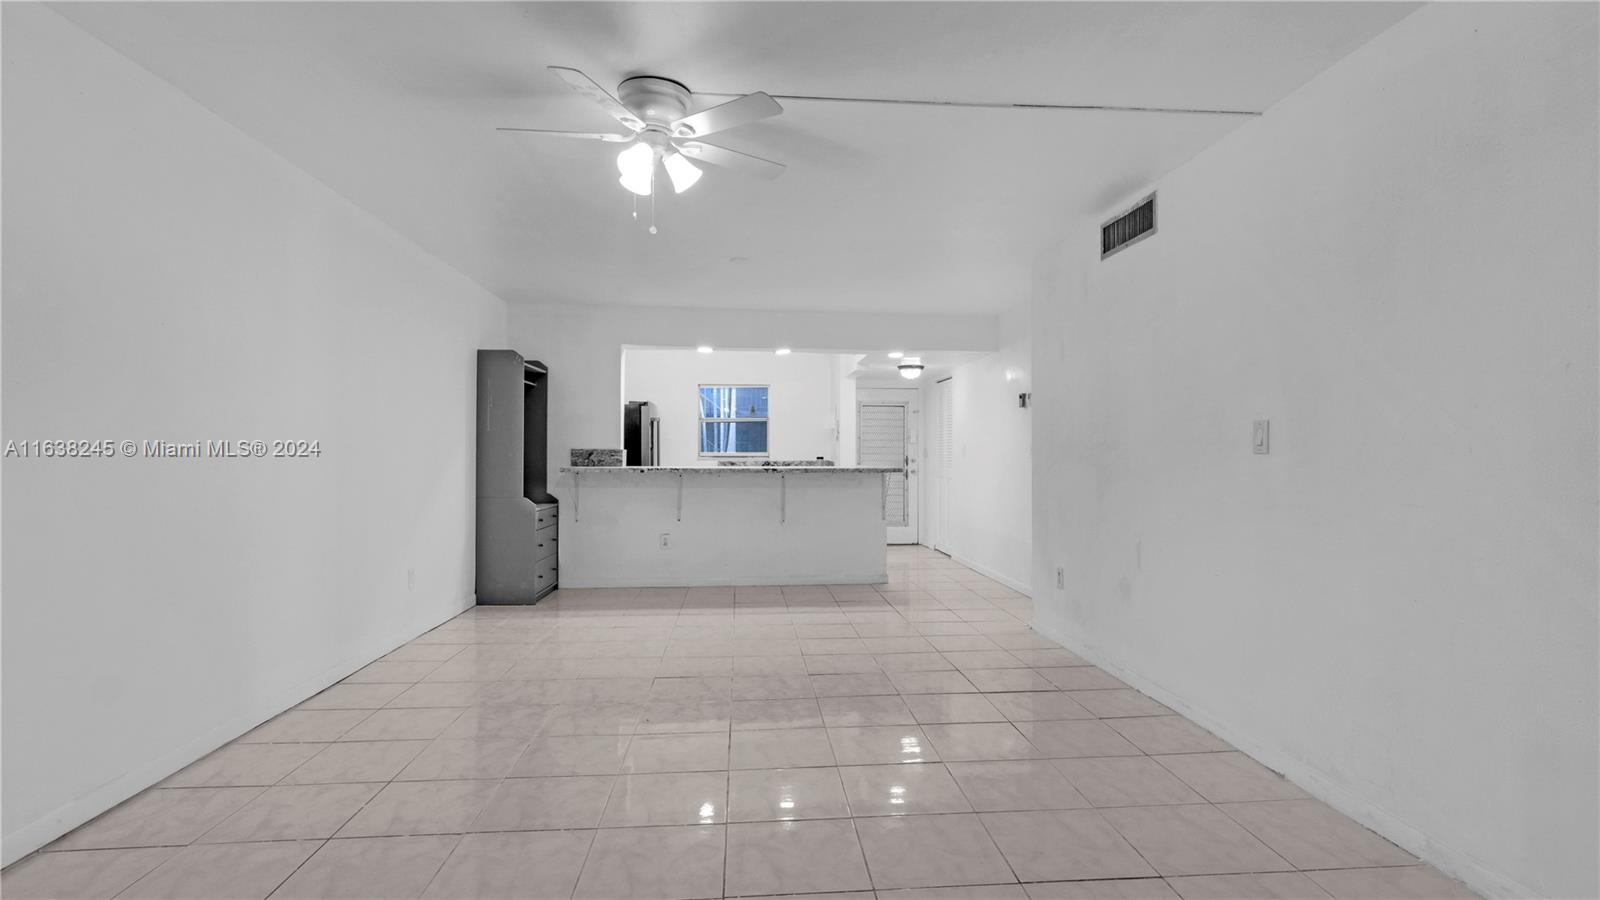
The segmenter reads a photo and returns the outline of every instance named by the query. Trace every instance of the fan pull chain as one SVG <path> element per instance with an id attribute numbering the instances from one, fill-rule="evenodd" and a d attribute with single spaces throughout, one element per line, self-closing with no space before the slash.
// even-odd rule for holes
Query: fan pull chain
<path id="1" fill-rule="evenodd" d="M 631 194 L 633 207 L 632 217 L 636 222 L 638 218 L 638 213 L 637 194 Z"/>
<path id="2" fill-rule="evenodd" d="M 651 183 L 650 204 L 650 225 L 648 230 L 651 235 L 655 235 L 657 231 L 655 223 L 656 195 L 655 184 L 656 172 L 657 166 L 653 165 L 650 174 Z"/>

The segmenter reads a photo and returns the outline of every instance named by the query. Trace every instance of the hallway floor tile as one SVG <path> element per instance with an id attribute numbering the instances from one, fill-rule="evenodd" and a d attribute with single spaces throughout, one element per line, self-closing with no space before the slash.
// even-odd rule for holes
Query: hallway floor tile
<path id="1" fill-rule="evenodd" d="M 1454 900 L 1475 895 L 1180 716 L 1029 629 L 1029 599 L 924 547 L 892 547 L 887 585 L 559 590 L 535 607 L 473 607 L 5 870 L 0 885 L 5 898 L 589 898 L 595 900 L 803 895 L 813 900 L 1019 900 L 1121 898 L 1404 898 Z"/>

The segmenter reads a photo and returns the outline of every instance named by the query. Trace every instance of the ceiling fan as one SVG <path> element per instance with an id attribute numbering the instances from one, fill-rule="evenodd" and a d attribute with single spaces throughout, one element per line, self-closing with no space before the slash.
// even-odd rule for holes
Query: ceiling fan
<path id="1" fill-rule="evenodd" d="M 581 132 L 509 127 L 497 129 L 507 133 L 570 138 L 628 144 L 616 157 L 622 185 L 637 196 L 652 196 L 658 170 L 664 170 L 675 192 L 682 193 L 694 185 L 703 174 L 691 160 L 708 163 L 770 180 L 784 173 L 785 165 L 707 142 L 702 137 L 780 114 L 783 108 L 767 93 L 750 93 L 694 113 L 688 113 L 693 93 L 679 81 L 653 76 L 628 77 L 618 87 L 618 96 L 613 96 L 578 69 L 550 65 L 549 69 L 585 98 L 593 102 L 629 130 L 625 133 Z"/>
<path id="2" fill-rule="evenodd" d="M 783 113 L 775 97 L 763 92 L 745 94 L 691 114 L 690 102 L 693 97 L 729 97 L 725 94 L 694 94 L 683 83 L 656 76 L 635 76 L 621 82 L 615 97 L 578 69 L 550 65 L 552 71 L 578 93 L 594 103 L 627 129 L 627 133 L 579 132 L 529 128 L 504 127 L 497 130 L 520 135 L 559 137 L 627 144 L 617 157 L 621 185 L 638 196 L 653 196 L 658 171 L 664 170 L 675 192 L 682 193 L 694 185 L 703 174 L 693 161 L 708 163 L 766 179 L 782 175 L 785 165 L 705 141 L 703 137 Z M 788 101 L 979 109 L 1239 116 L 1260 116 L 1257 110 L 1091 104 L 1013 103 L 795 95 L 777 94 L 778 98 Z"/>

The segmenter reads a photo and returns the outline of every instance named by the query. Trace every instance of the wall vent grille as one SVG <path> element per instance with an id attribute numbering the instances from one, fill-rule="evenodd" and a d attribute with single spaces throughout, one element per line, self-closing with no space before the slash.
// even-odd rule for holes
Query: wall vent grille
<path id="1" fill-rule="evenodd" d="M 1156 195 L 1152 193 L 1133 206 L 1103 224 L 1101 230 L 1101 258 L 1104 259 L 1151 235 L 1156 232 Z"/>

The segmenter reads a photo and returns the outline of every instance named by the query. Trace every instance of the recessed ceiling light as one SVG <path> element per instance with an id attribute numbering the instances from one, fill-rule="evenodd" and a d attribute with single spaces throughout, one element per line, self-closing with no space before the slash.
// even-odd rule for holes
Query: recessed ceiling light
<path id="1" fill-rule="evenodd" d="M 783 347 L 775 349 L 775 354 L 780 356 L 784 355 L 788 355 L 792 352 L 791 348 Z"/>
<path id="2" fill-rule="evenodd" d="M 905 353 L 898 351 L 894 351 L 887 354 L 888 358 L 893 359 L 899 359 L 903 357 Z"/>
<path id="3" fill-rule="evenodd" d="M 697 347 L 696 350 L 699 353 L 705 354 L 709 354 L 713 352 L 713 348 L 710 346 L 706 346 L 702 345 Z"/>

